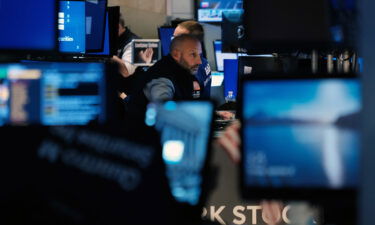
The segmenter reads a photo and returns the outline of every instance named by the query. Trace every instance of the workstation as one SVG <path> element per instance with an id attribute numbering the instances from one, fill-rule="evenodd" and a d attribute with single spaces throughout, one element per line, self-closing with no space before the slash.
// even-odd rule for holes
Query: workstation
<path id="1" fill-rule="evenodd" d="M 37 2 L 14 0 L 10 2 L 0 1 L 0 132 L 3 154 L 1 160 L 3 181 L 0 195 L 2 224 L 23 224 L 33 222 L 40 224 L 236 224 L 364 225 L 372 224 L 373 194 L 372 162 L 373 130 L 372 78 L 373 18 L 371 11 L 375 5 L 367 1 L 345 0 L 276 1 L 272 0 L 151 0 L 147 1 L 83 0 L 48 0 Z"/>

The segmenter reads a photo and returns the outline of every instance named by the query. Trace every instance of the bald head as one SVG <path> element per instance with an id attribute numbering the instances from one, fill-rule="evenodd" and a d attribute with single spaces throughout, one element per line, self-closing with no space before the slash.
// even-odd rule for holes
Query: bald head
<path id="1" fill-rule="evenodd" d="M 202 25 L 196 21 L 192 20 L 190 20 L 178 24 L 178 25 L 175 30 L 173 35 L 176 37 L 182 34 L 189 34 L 193 35 L 199 39 L 201 41 L 203 41 L 204 35 L 204 30 Z"/>
<path id="2" fill-rule="evenodd" d="M 193 35 L 187 34 L 183 34 L 176 37 L 174 37 L 171 43 L 170 47 L 170 51 L 173 52 L 175 50 L 183 48 L 183 46 L 187 43 L 199 43 L 200 45 L 200 41 Z"/>
<path id="3" fill-rule="evenodd" d="M 173 39 L 170 48 L 170 53 L 174 60 L 178 63 L 183 67 L 189 70 L 192 74 L 196 74 L 197 71 L 199 66 L 202 62 L 201 61 L 200 55 L 202 52 L 202 50 L 200 42 L 195 36 L 187 34 L 183 34 L 178 36 Z"/>

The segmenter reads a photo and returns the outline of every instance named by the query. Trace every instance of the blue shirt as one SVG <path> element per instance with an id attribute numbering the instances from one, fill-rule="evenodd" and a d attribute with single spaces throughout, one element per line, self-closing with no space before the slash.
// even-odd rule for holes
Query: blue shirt
<path id="1" fill-rule="evenodd" d="M 211 69 L 209 64 L 208 63 L 207 59 L 201 57 L 202 64 L 199 67 L 196 75 L 195 76 L 197 79 L 202 89 L 200 93 L 202 99 L 203 98 L 210 98 L 211 82 Z"/>

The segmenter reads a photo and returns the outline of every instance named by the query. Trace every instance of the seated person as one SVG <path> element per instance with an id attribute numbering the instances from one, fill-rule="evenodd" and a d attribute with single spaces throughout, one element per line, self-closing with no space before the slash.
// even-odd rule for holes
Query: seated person
<path id="1" fill-rule="evenodd" d="M 136 114 L 144 112 L 148 103 L 156 101 L 177 100 L 187 100 L 200 98 L 200 86 L 195 76 L 198 71 L 199 65 L 202 63 L 200 55 L 202 51 L 200 42 L 195 36 L 187 34 L 182 34 L 173 39 L 170 49 L 170 54 L 164 57 L 152 66 L 145 72 L 138 75 L 133 88 L 134 92 L 126 97 L 125 100 L 126 108 L 136 113 Z"/>
<path id="2" fill-rule="evenodd" d="M 207 60 L 201 54 L 201 58 L 202 64 L 199 65 L 198 71 L 195 75 L 201 87 L 201 96 L 206 99 L 210 98 L 211 84 L 212 79 L 211 78 L 211 68 Z M 174 32 L 173 36 L 175 37 L 182 34 L 190 34 L 196 36 L 203 44 L 204 35 L 204 31 L 203 26 L 199 23 L 195 21 L 191 20 L 190 20 L 180 23 L 179 23 Z"/>

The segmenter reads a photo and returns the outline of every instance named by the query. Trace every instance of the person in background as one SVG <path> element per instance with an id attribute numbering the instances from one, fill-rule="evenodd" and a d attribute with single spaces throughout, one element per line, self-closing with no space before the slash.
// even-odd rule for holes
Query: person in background
<path id="1" fill-rule="evenodd" d="M 196 77 L 200 86 L 201 91 L 201 97 L 207 99 L 211 98 L 210 97 L 211 85 L 211 68 L 207 60 L 201 55 L 202 64 L 200 65 L 196 74 Z M 204 36 L 204 31 L 203 26 L 199 23 L 195 21 L 191 20 L 177 24 L 179 25 L 175 28 L 175 30 L 173 36 L 175 37 L 182 34 L 189 34 L 194 36 L 198 39 L 203 43 Z M 203 44 L 201 45 L 204 46 Z"/>
<path id="2" fill-rule="evenodd" d="M 119 69 L 119 73 L 125 78 L 133 75 L 137 67 L 137 66 L 132 63 L 132 56 L 133 52 L 132 47 L 132 41 L 135 39 L 141 39 L 141 37 L 132 32 L 129 27 L 125 26 L 125 21 L 122 15 L 120 15 L 119 26 L 119 30 L 118 37 L 119 35 L 118 51 L 117 56 L 113 56 L 113 60 L 118 64 Z M 140 58 L 147 63 L 151 62 L 153 56 L 153 52 L 152 48 L 149 48 L 139 53 Z"/>
<path id="3" fill-rule="evenodd" d="M 200 42 L 195 36 L 187 34 L 182 34 L 173 39 L 170 48 L 170 53 L 157 62 L 144 73 L 134 76 L 138 78 L 133 87 L 135 91 L 124 99 L 125 106 L 132 115 L 136 115 L 143 116 L 147 105 L 150 102 L 155 102 L 171 100 L 190 100 L 200 98 L 199 85 L 195 75 L 198 71 L 199 66 L 202 62 L 200 56 L 202 51 Z"/>

